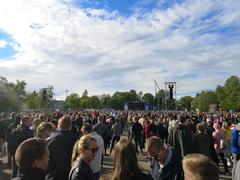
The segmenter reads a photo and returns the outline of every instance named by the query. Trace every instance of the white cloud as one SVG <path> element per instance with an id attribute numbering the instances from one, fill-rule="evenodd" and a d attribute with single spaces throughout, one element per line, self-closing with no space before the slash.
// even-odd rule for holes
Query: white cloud
<path id="1" fill-rule="evenodd" d="M 2 40 L 0 40 L 0 49 L 6 47 L 7 43 L 6 41 Z"/>
<path id="2" fill-rule="evenodd" d="M 190 1 L 180 4 L 176 4 L 166 10 L 156 8 L 144 14 L 135 13 L 128 17 L 121 17 L 116 11 L 112 12 L 102 9 L 82 9 L 75 6 L 69 1 L 50 0 L 46 1 L 26 0 L 8 0 L 0 5 L 0 28 L 10 34 L 16 43 L 14 47 L 18 54 L 10 61 L 0 61 L 0 72 L 10 80 L 21 79 L 28 83 L 28 90 L 38 89 L 50 85 L 54 86 L 56 98 L 65 98 L 65 91 L 82 93 L 87 88 L 90 95 L 95 94 L 112 93 L 116 91 L 135 89 L 139 91 L 154 92 L 153 80 L 156 79 L 163 89 L 165 81 L 177 81 L 177 93 L 185 94 L 206 89 L 214 89 L 217 84 L 222 84 L 230 75 L 239 73 L 240 65 L 240 44 L 239 33 L 229 37 L 221 32 L 221 28 L 229 27 L 239 31 L 239 18 L 240 6 L 235 6 L 235 1 L 228 0 L 232 3 L 222 3 L 218 0 Z M 216 15 L 210 15 L 212 11 L 217 12 Z"/>

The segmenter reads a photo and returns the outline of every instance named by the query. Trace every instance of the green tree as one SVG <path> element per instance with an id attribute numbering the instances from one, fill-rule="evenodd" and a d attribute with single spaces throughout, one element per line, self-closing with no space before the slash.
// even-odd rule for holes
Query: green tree
<path id="1" fill-rule="evenodd" d="M 194 97 L 188 96 L 183 96 L 185 97 L 181 97 L 178 101 L 177 104 L 178 102 L 178 108 L 179 110 L 183 110 L 188 109 L 186 110 L 191 110 L 191 105 L 193 98 Z"/>
<path id="2" fill-rule="evenodd" d="M 41 107 L 41 97 L 38 95 L 40 94 L 35 91 L 34 91 L 30 93 L 27 93 L 25 99 L 24 103 L 24 107 L 27 109 L 40 109 Z"/>
<path id="3" fill-rule="evenodd" d="M 99 97 L 100 105 L 101 108 L 110 108 L 111 104 L 111 96 L 108 94 L 104 94 Z"/>
<path id="4" fill-rule="evenodd" d="M 71 108 L 76 110 L 76 109 L 80 107 L 80 98 L 78 94 L 76 93 L 71 93 L 70 95 L 66 97 L 64 104 L 64 107 L 67 108 Z"/>
<path id="5" fill-rule="evenodd" d="M 13 82 L 8 82 L 7 78 L 1 76 L 0 79 L 0 110 L 3 111 L 8 111 L 19 110 L 21 107 L 21 103 L 20 98 L 16 91 L 16 84 L 12 83 Z M 25 90 L 25 87 L 24 88 Z"/>
<path id="6" fill-rule="evenodd" d="M 227 110 L 240 110 L 240 79 L 236 76 L 231 76 L 231 77 L 227 79 L 223 87 L 221 86 L 217 86 L 216 91 L 217 98 L 220 108 Z"/>
<path id="7" fill-rule="evenodd" d="M 90 96 L 92 97 L 88 97 L 86 101 L 86 106 L 87 108 L 91 108 L 96 109 L 100 107 L 100 103 L 99 98 L 98 96 Z"/>
<path id="8" fill-rule="evenodd" d="M 86 88 L 83 93 L 82 98 L 87 97 L 88 97 L 88 92 Z"/>
<path id="9" fill-rule="evenodd" d="M 111 99 L 111 104 L 112 108 L 117 109 L 123 109 L 124 103 L 125 102 L 129 99 L 127 99 L 128 92 L 118 92 L 118 91 L 114 93 Z"/>
<path id="10" fill-rule="evenodd" d="M 165 109 L 166 106 L 168 102 L 169 97 L 169 93 L 167 91 L 166 93 L 164 89 L 161 89 L 156 93 L 155 100 L 154 99 L 155 103 L 154 103 L 157 108 L 158 108 L 159 105 L 159 109 Z"/>
<path id="11" fill-rule="evenodd" d="M 150 93 L 146 93 L 142 96 L 142 100 L 143 100 L 148 104 L 152 106 L 153 104 L 154 106 L 154 96 Z"/>
<path id="12" fill-rule="evenodd" d="M 136 90 L 130 90 L 129 93 L 126 93 L 127 97 L 127 98 L 129 101 L 133 101 L 138 100 L 138 96 Z"/>
<path id="13" fill-rule="evenodd" d="M 224 109 L 228 106 L 227 105 L 225 101 L 226 95 L 223 87 L 221 86 L 217 86 L 215 93 L 216 93 L 218 103 L 220 108 Z"/>
<path id="14" fill-rule="evenodd" d="M 209 110 L 209 106 L 212 104 L 217 104 L 217 97 L 215 93 L 216 92 L 210 91 L 202 91 L 196 99 L 197 103 L 197 107 L 200 111 L 204 111 L 205 112 Z"/>
<path id="15" fill-rule="evenodd" d="M 240 79 L 236 76 L 231 76 L 225 83 L 224 87 L 225 97 L 225 108 L 229 110 L 240 110 Z"/>
<path id="16" fill-rule="evenodd" d="M 52 107 L 51 101 L 53 98 L 54 95 L 53 88 L 54 90 L 53 86 L 49 85 L 49 86 L 45 88 L 41 88 L 39 91 L 39 96 L 41 97 L 40 100 L 41 108 L 47 109 Z M 45 94 L 44 92 L 45 90 Z"/>

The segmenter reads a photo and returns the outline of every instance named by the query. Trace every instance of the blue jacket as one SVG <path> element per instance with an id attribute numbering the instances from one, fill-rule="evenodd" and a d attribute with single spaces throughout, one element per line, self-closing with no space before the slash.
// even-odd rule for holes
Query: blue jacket
<path id="1" fill-rule="evenodd" d="M 231 136 L 230 145 L 231 153 L 238 154 L 240 154 L 239 138 L 239 131 L 235 129 L 232 129 L 231 132 Z"/>

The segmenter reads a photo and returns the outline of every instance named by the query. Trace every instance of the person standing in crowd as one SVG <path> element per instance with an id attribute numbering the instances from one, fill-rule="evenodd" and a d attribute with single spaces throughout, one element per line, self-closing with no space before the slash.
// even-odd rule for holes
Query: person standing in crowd
<path id="1" fill-rule="evenodd" d="M 24 141 L 24 142 L 20 144 L 16 151 L 15 158 L 17 164 L 19 168 L 18 176 L 13 179 L 14 180 L 45 180 L 45 171 L 47 170 L 49 157 L 49 152 L 47 144 L 44 140 L 36 138 L 31 138 Z"/>
<path id="2" fill-rule="evenodd" d="M 11 166 L 12 156 L 11 154 L 12 150 L 10 149 L 11 139 L 11 133 L 12 133 L 14 129 L 16 129 L 18 125 L 19 125 L 21 121 L 21 117 L 20 116 L 16 116 L 15 121 L 14 123 L 10 124 L 8 128 L 7 129 L 7 138 L 6 136 L 7 140 L 7 142 L 8 146 L 7 144 L 8 152 L 8 164 L 10 168 Z"/>
<path id="3" fill-rule="evenodd" d="M 105 156 L 107 153 L 107 147 L 108 141 L 110 137 L 109 138 L 110 134 L 109 136 L 108 126 L 103 122 L 106 120 L 104 115 L 100 115 L 98 118 L 98 122 L 95 126 L 94 124 L 93 130 L 95 131 L 103 138 L 104 144 Z"/>
<path id="4" fill-rule="evenodd" d="M 50 137 L 50 136 L 53 132 L 54 128 L 53 124 L 49 122 L 43 122 L 37 127 L 36 132 L 36 137 L 41 138 L 45 140 Z"/>
<path id="5" fill-rule="evenodd" d="M 226 142 L 225 152 L 227 160 L 227 165 L 230 166 L 232 165 L 231 155 L 230 148 L 231 132 L 231 128 L 230 130 L 229 123 L 227 121 L 223 121 L 222 126 L 222 130 L 225 134 L 225 138 Z"/>
<path id="6" fill-rule="evenodd" d="M 206 156 L 205 156 L 201 154 L 189 154 L 184 157 L 183 161 L 184 179 L 187 180 L 218 180 L 219 178 L 219 170 L 216 164 Z"/>
<path id="7" fill-rule="evenodd" d="M 102 162 L 103 158 L 104 144 L 103 138 L 99 135 L 98 135 L 96 131 L 93 132 L 92 130 L 92 126 L 90 124 L 86 123 L 84 123 L 81 129 L 81 132 L 85 135 L 89 135 L 95 139 L 97 143 L 98 149 L 97 153 L 96 154 L 95 158 L 90 164 L 90 166 L 93 172 L 96 177 L 96 179 L 99 179 L 100 172 L 101 170 Z"/>
<path id="8" fill-rule="evenodd" d="M 89 135 L 83 135 L 80 139 L 74 146 L 72 154 L 72 166 L 71 170 L 69 174 L 69 180 L 97 180 L 97 179 L 92 170 L 90 166 L 90 164 L 95 158 L 96 154 L 98 150 L 97 143 L 95 139 Z"/>
<path id="9" fill-rule="evenodd" d="M 212 121 L 211 118 L 207 118 L 206 123 L 207 121 L 207 133 L 210 135 L 212 135 L 215 130 L 213 127 Z"/>
<path id="10" fill-rule="evenodd" d="M 112 139 L 110 151 L 110 155 L 114 147 L 115 141 L 118 142 L 120 139 L 121 134 L 122 130 L 122 125 L 118 118 L 116 118 L 116 121 L 114 125 L 113 123 L 112 130 L 113 134 Z"/>
<path id="11" fill-rule="evenodd" d="M 138 118 L 139 117 L 135 116 L 133 118 L 132 132 L 134 139 L 135 146 L 136 148 L 136 153 L 138 153 L 138 145 L 142 154 L 143 153 L 142 149 L 141 138 L 143 133 L 143 129 L 142 125 L 138 122 Z"/>
<path id="12" fill-rule="evenodd" d="M 136 154 L 134 146 L 132 142 L 126 139 L 121 139 L 117 144 L 115 149 L 114 158 L 113 172 L 113 176 L 111 180 L 153 180 L 152 177 L 146 174 L 142 173 L 138 165 L 137 155 Z"/>
<path id="13" fill-rule="evenodd" d="M 214 148 L 214 144 L 212 135 L 208 135 L 206 127 L 205 122 L 202 122 L 197 124 L 197 133 L 193 135 L 193 148 L 194 146 L 193 152 L 196 153 L 202 154 L 208 157 L 212 160 L 217 164 L 219 160 L 218 159 L 216 152 Z"/>
<path id="14" fill-rule="evenodd" d="M 157 129 L 158 135 L 163 141 L 165 143 L 167 143 L 168 135 L 168 130 L 164 123 L 159 119 L 159 121 L 157 125 Z"/>
<path id="15" fill-rule="evenodd" d="M 179 115 L 178 118 L 179 123 L 172 129 L 171 130 L 168 139 L 168 144 L 172 146 L 174 149 L 180 153 L 182 157 L 183 157 L 188 154 L 193 152 L 193 149 L 192 138 L 191 134 L 185 125 L 186 119 L 183 115 Z"/>
<path id="16" fill-rule="evenodd" d="M 71 167 L 71 160 L 72 150 L 75 143 L 77 139 L 77 137 L 71 133 L 72 124 L 71 120 L 68 116 L 64 115 L 66 116 L 61 117 L 58 122 L 58 128 L 55 134 L 46 140 L 49 148 L 50 153 L 49 160 L 49 166 L 47 172 L 46 179 L 49 180 L 66 180 L 68 177 Z"/>
<path id="17" fill-rule="evenodd" d="M 21 122 L 20 123 L 17 127 L 17 128 L 13 130 L 10 136 L 9 145 L 10 153 L 12 157 L 12 178 L 16 177 L 18 169 L 18 168 L 15 162 L 15 156 L 14 156 L 16 151 L 18 147 L 23 141 L 33 137 L 33 134 L 30 128 L 32 124 L 32 120 L 29 116 L 25 116 L 21 118 Z"/>
<path id="18" fill-rule="evenodd" d="M 147 114 L 144 113 L 142 117 L 139 119 L 139 123 L 141 124 L 143 128 L 143 132 L 141 142 L 142 148 L 144 148 L 145 143 L 146 139 L 145 132 L 145 128 L 147 124 Z"/>
<path id="19" fill-rule="evenodd" d="M 240 141 L 239 137 L 240 129 L 240 123 L 236 125 L 235 128 L 232 129 L 231 134 L 230 146 L 230 150 L 233 156 L 233 162 L 232 175 L 234 178 L 236 166 L 240 158 Z"/>
<path id="20" fill-rule="evenodd" d="M 150 173 L 154 180 L 183 180 L 183 172 L 182 168 L 181 157 L 179 153 L 172 148 L 165 148 L 163 141 L 158 137 L 153 136 L 146 140 L 146 150 L 149 155 L 151 159 L 150 164 Z"/>
<path id="21" fill-rule="evenodd" d="M 146 139 L 150 138 L 152 136 L 157 136 L 158 135 L 157 130 L 157 126 L 155 125 L 155 121 L 153 116 L 148 122 L 147 120 L 147 124 L 145 128 L 145 133 Z"/>
<path id="22" fill-rule="evenodd" d="M 221 125 L 219 123 L 215 123 L 213 126 L 215 130 L 212 135 L 214 140 L 214 147 L 216 152 L 220 158 L 223 163 L 225 172 L 228 176 L 229 172 L 228 168 L 225 157 L 224 156 L 224 147 L 222 147 L 222 143 L 225 139 L 225 135 L 223 131 L 221 129 Z"/>

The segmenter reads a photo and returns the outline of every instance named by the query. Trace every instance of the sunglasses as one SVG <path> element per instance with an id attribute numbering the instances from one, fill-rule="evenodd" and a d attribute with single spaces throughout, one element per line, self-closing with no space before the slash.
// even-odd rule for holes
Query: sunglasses
<path id="1" fill-rule="evenodd" d="M 146 160 L 150 161 L 154 160 L 158 161 L 160 159 L 158 157 L 148 156 L 147 155 Z"/>
<path id="2" fill-rule="evenodd" d="M 96 153 L 98 151 L 98 147 L 96 148 L 86 148 L 87 150 L 91 150 L 92 153 Z"/>

